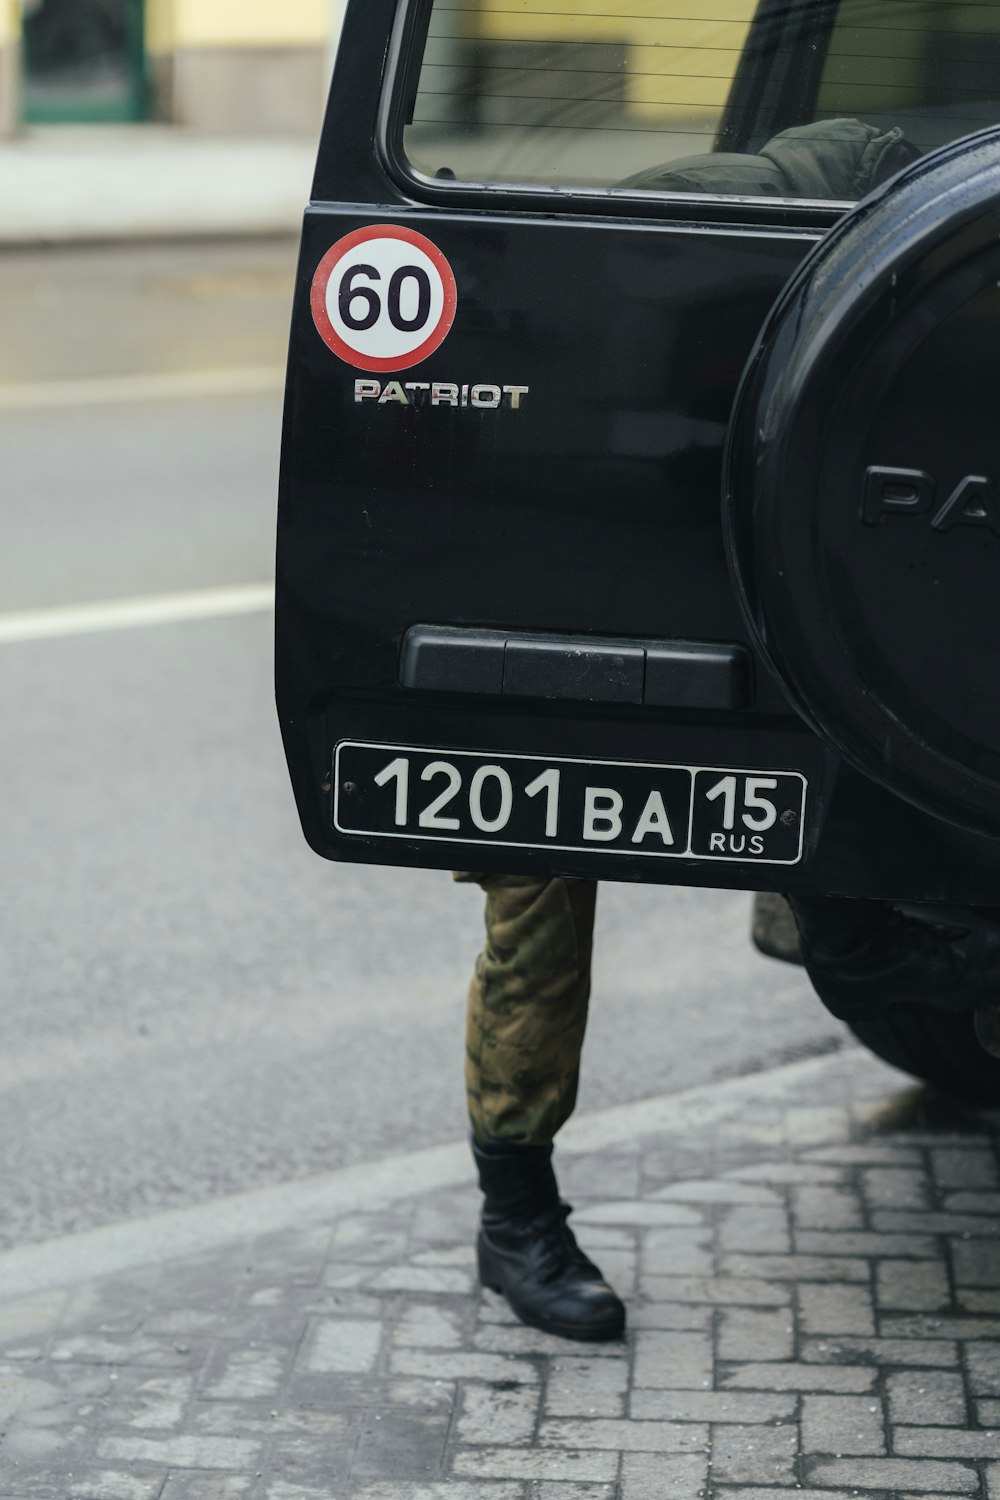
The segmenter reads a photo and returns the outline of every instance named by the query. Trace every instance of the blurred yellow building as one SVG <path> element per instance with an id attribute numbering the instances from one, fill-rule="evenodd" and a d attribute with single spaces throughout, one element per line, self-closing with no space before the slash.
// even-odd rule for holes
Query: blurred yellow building
<path id="1" fill-rule="evenodd" d="M 625 110 L 633 116 L 662 119 L 714 114 L 724 106 L 758 0 L 712 0 L 711 5 L 665 1 L 659 6 L 640 5 L 634 0 L 546 0 L 539 6 L 528 0 L 480 0 L 477 29 L 481 41 L 552 46 L 607 44 L 621 46 L 626 62 L 623 72 Z"/>
<path id="2" fill-rule="evenodd" d="M 0 132 L 10 132 L 21 123 L 105 123 L 162 120 L 214 132 L 315 132 L 321 115 L 333 39 L 338 34 L 344 0 L 127 0 L 0 0 Z"/>

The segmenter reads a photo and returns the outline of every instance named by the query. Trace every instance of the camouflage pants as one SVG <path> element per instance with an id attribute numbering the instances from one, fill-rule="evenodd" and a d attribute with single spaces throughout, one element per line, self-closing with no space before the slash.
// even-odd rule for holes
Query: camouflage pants
<path id="1" fill-rule="evenodd" d="M 455 879 L 480 883 L 486 894 L 486 943 L 477 960 L 469 992 L 466 1039 L 466 1084 L 469 1113 L 475 1138 L 531 1144 L 547 1144 L 571 1114 L 575 1103 L 590 991 L 590 969 L 597 886 L 594 881 L 522 876 L 456 874 Z"/>

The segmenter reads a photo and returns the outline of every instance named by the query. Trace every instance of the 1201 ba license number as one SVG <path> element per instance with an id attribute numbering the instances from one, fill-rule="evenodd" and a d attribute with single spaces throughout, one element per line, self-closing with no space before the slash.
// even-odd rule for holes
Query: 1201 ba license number
<path id="1" fill-rule="evenodd" d="M 346 741 L 336 747 L 333 772 L 333 824 L 339 832 L 372 837 L 623 853 L 660 858 L 714 859 L 793 864 L 802 857 L 806 780 L 799 772 L 713 768 L 488 754 Z"/>

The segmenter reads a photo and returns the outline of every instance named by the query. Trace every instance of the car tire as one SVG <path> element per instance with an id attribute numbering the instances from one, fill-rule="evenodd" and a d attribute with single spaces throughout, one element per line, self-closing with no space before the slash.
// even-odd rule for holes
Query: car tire
<path id="1" fill-rule="evenodd" d="M 977 1041 L 972 1013 L 940 1010 L 925 1005 L 901 1003 L 890 1007 L 871 1017 L 846 1023 L 858 1040 L 883 1061 L 965 1102 L 989 1105 L 1000 1104 L 1000 1059 L 987 1053 Z"/>

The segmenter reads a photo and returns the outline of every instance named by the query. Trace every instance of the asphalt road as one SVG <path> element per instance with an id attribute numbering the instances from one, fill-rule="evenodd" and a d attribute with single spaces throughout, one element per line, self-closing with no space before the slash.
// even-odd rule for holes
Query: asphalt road
<path id="1" fill-rule="evenodd" d="M 270 615 L 259 613 L 0 642 L 0 757 L 4 874 L 0 930 L 0 1245 L 4 1248 L 456 1137 L 465 1132 L 461 1076 L 464 992 L 480 932 L 480 893 L 434 873 L 326 865 L 305 848 L 288 791 L 271 696 Z M 264 244 L 0 257 L 0 319 L 9 334 L 0 361 L 0 433 L 5 501 L 0 567 L 0 629 L 17 612 L 269 579 L 279 427 L 279 394 L 232 395 L 221 378 L 211 393 L 128 400 L 91 378 L 187 376 L 281 365 L 294 246 Z M 580 1110 L 656 1095 L 837 1046 L 842 1035 L 796 971 L 754 956 L 746 939 L 750 899 L 746 895 L 606 885 L 600 897 L 594 998 Z"/>

